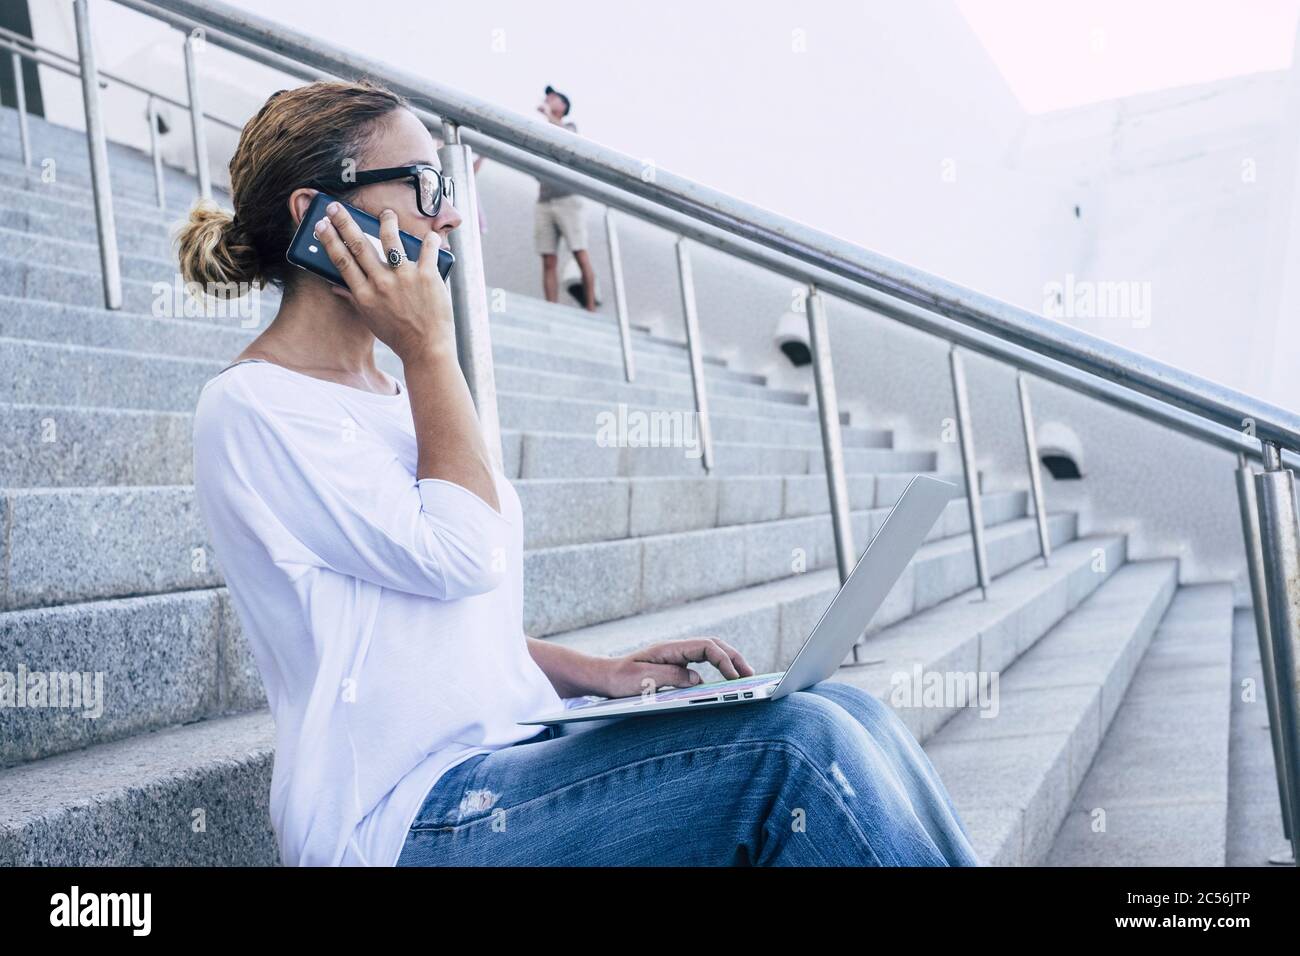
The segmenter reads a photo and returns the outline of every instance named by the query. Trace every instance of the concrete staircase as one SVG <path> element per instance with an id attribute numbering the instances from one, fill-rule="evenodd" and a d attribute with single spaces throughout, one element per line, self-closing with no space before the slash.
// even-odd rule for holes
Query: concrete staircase
<path id="1" fill-rule="evenodd" d="M 276 864 L 267 808 L 273 734 L 261 686 L 193 499 L 189 426 L 198 389 L 257 333 L 235 319 L 156 317 L 154 284 L 177 282 L 166 230 L 195 193 L 185 175 L 168 170 L 169 210 L 157 209 L 148 158 L 118 146 L 110 149 L 126 295 L 122 312 L 103 310 L 83 136 L 33 118 L 35 157 L 57 159 L 55 183 L 21 169 L 13 110 L 2 110 L 0 125 L 0 671 L 103 673 L 102 715 L 52 707 L 0 708 L 0 864 Z M 954 501 L 871 626 L 864 666 L 845 667 L 838 677 L 890 700 L 931 755 L 988 863 L 1224 862 L 1228 814 L 1229 664 L 1234 626 L 1230 587 L 1179 588 L 1176 561 L 1128 562 L 1123 534 L 1080 536 L 1073 513 L 1049 515 L 1054 558 L 1043 568 L 1024 491 L 986 491 L 984 503 L 993 586 L 987 601 L 978 600 L 964 501 Z M 689 368 L 683 345 L 636 329 L 637 383 L 623 383 L 615 326 L 609 318 L 512 294 L 491 320 L 507 472 L 518 488 L 526 515 L 526 628 L 530 634 L 603 655 L 694 633 L 718 634 L 737 645 L 760 671 L 784 667 L 837 587 L 817 417 L 806 393 L 784 391 L 713 356 L 706 363 L 718 467 L 711 478 L 680 448 L 601 448 L 594 439 L 597 415 L 622 403 L 641 411 L 691 409 Z M 842 420 L 855 540 L 863 547 L 913 474 L 936 469 L 934 449 L 895 449 L 890 432 Z M 997 713 L 950 698 L 902 700 L 900 677 L 998 674 Z M 1194 772 L 1170 787 L 1152 748 Z M 1109 808 L 1111 825 L 1099 840 L 1088 828 L 1096 806 Z M 273 314 L 276 296 L 267 294 L 262 324 Z"/>

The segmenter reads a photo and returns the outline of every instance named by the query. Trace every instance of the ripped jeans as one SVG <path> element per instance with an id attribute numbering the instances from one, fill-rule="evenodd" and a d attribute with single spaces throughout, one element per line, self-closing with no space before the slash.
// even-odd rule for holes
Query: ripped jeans
<path id="1" fill-rule="evenodd" d="M 484 865 L 712 865 L 869 866 L 979 865 L 971 841 L 932 765 L 909 731 L 886 704 L 850 685 L 827 681 L 774 702 L 548 727 L 532 738 L 495 752 L 477 755 L 452 768 L 432 787 L 405 840 L 397 866 Z"/>

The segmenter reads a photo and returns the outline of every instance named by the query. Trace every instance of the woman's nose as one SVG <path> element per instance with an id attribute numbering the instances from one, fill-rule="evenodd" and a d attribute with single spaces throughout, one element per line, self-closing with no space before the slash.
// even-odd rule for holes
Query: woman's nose
<path id="1" fill-rule="evenodd" d="M 435 221 L 434 228 L 439 231 L 453 229 L 459 227 L 463 221 L 461 215 L 452 203 L 444 199 Z"/>

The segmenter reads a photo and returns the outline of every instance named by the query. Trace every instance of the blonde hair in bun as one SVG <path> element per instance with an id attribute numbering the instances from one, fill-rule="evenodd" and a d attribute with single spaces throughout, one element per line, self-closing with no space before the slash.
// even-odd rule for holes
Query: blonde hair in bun
<path id="1" fill-rule="evenodd" d="M 210 200 L 200 200 L 192 209 L 188 220 L 182 226 L 178 234 L 178 250 L 180 270 L 185 281 L 203 285 L 233 283 L 248 284 L 260 279 L 257 250 L 248 242 L 234 216 Z"/>

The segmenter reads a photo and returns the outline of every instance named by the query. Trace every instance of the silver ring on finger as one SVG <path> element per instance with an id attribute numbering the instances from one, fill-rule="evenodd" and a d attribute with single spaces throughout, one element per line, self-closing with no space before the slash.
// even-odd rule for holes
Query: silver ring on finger
<path id="1" fill-rule="evenodd" d="M 397 247 L 387 250 L 387 259 L 388 263 L 393 269 L 397 269 L 407 262 L 408 258 L 403 249 Z"/>

